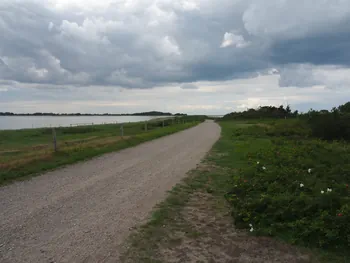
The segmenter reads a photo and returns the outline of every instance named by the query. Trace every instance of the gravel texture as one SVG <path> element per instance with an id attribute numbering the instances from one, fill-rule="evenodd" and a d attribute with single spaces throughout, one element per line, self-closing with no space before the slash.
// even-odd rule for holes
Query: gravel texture
<path id="1" fill-rule="evenodd" d="M 29 262 L 118 262 L 119 249 L 124 239 L 128 236 L 130 229 L 147 219 L 152 208 L 165 197 L 166 193 L 185 176 L 187 171 L 194 168 L 211 148 L 213 144 L 220 136 L 220 127 L 212 121 L 206 121 L 196 127 L 131 148 L 109 154 L 47 173 L 27 181 L 19 182 L 0 188 L 0 263 Z"/>

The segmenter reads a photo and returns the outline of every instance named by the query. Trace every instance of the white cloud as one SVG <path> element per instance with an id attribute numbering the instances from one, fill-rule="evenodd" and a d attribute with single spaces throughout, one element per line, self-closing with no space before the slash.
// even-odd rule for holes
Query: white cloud
<path id="1" fill-rule="evenodd" d="M 148 7 L 147 7 L 145 12 L 147 17 L 149 27 L 150 26 L 165 26 L 175 22 L 177 18 L 177 16 L 173 10 L 165 10 L 158 6 L 156 1 L 153 4 Z"/>
<path id="2" fill-rule="evenodd" d="M 96 42 L 107 45 L 111 43 L 106 35 L 109 32 L 120 29 L 123 25 L 123 22 L 114 21 L 110 20 L 106 20 L 103 18 L 98 18 L 92 17 L 94 18 L 86 18 L 80 26 L 77 22 L 72 22 L 65 20 L 63 20 L 60 27 L 60 33 L 63 38 L 68 38 L 75 37 L 80 39 L 84 41 L 92 42 Z"/>
<path id="3" fill-rule="evenodd" d="M 48 30 L 51 31 L 52 30 L 54 26 L 53 22 L 50 22 L 48 26 Z"/>
<path id="4" fill-rule="evenodd" d="M 250 34 L 258 36 L 268 36 L 276 38 L 296 38 L 322 30 L 325 31 L 332 31 L 332 24 L 336 25 L 338 23 L 349 17 L 350 13 L 350 1 L 344 0 L 325 0 L 314 2 L 315 1 L 295 0 L 271 0 L 267 1 L 263 0 L 252 0 L 243 14 L 243 20 L 245 28 Z"/>
<path id="5" fill-rule="evenodd" d="M 28 72 L 32 77 L 33 75 L 33 78 L 38 80 L 41 79 L 45 79 L 45 78 L 48 74 L 48 70 L 44 68 L 39 68 L 41 69 L 36 68 L 34 65 L 29 68 L 28 67 Z"/>
<path id="6" fill-rule="evenodd" d="M 233 46 L 237 48 L 242 48 L 246 47 L 250 45 L 250 43 L 249 41 L 245 41 L 244 37 L 241 35 L 230 32 L 226 32 L 224 35 L 223 40 L 220 47 L 223 48 L 230 47 L 228 46 Z"/>
<path id="7" fill-rule="evenodd" d="M 83 10 L 90 11 L 98 9 L 104 9 L 108 8 L 111 3 L 113 3 L 113 0 L 105 0 L 101 1 L 91 0 L 50 0 L 50 5 L 55 8 L 64 10 L 72 8 L 77 8 Z"/>
<path id="8" fill-rule="evenodd" d="M 316 66 L 309 64 L 296 64 L 283 67 L 280 71 L 281 79 L 280 77 L 279 85 L 283 87 L 309 87 L 317 85 L 322 85 L 329 88 L 338 89 L 347 89 L 350 85 L 350 68 L 346 68 L 337 66 Z"/>
<path id="9" fill-rule="evenodd" d="M 165 55 L 180 55 L 181 53 L 180 49 L 177 44 L 175 40 L 170 38 L 169 36 L 166 36 L 162 38 L 160 45 L 160 47 L 162 51 Z"/>
<path id="10" fill-rule="evenodd" d="M 273 75 L 274 74 L 278 74 L 279 73 L 278 69 L 274 68 L 268 70 L 268 74 Z"/>
<path id="11" fill-rule="evenodd" d="M 197 4 L 195 1 L 190 1 L 184 0 L 186 1 L 182 1 L 181 4 L 182 8 L 186 11 L 191 11 L 200 9 L 199 8 L 198 2 Z"/>

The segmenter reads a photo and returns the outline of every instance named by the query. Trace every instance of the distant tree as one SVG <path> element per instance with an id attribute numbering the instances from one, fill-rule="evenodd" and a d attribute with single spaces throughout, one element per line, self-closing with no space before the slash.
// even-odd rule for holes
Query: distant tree
<path id="1" fill-rule="evenodd" d="M 267 118 L 278 118 L 293 117 L 297 117 L 299 111 L 295 111 L 293 114 L 289 105 L 288 105 L 285 110 L 282 104 L 281 106 L 277 107 L 273 106 L 261 106 L 257 109 L 252 108 L 242 112 L 233 112 L 224 116 L 224 119 L 228 119 L 232 118 L 237 119 L 246 119 Z"/>
<path id="2" fill-rule="evenodd" d="M 287 114 L 290 114 L 291 112 L 290 104 L 289 106 L 288 104 L 285 110 Z"/>
<path id="3" fill-rule="evenodd" d="M 341 113 L 350 113 L 350 102 L 348 102 L 344 104 L 339 106 L 338 109 L 340 112 Z"/>

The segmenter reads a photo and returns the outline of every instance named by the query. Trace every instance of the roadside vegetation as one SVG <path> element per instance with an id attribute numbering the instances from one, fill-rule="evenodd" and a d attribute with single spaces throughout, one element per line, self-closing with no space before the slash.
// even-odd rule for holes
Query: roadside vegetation
<path id="1" fill-rule="evenodd" d="M 237 170 L 228 178 L 232 189 L 225 195 L 233 210 L 232 214 L 236 227 L 249 229 L 254 235 L 275 236 L 290 243 L 309 248 L 316 248 L 342 254 L 346 252 L 350 244 L 350 228 L 349 224 L 350 216 L 350 193 L 348 188 L 350 172 L 350 148 L 348 143 L 344 141 L 335 141 L 329 142 L 308 137 L 308 128 L 301 129 L 299 121 L 279 120 L 270 122 L 256 123 L 240 123 L 226 122 L 222 124 L 226 144 L 220 149 L 227 154 L 217 160 L 217 164 Z"/>
<path id="2" fill-rule="evenodd" d="M 171 191 L 168 197 L 155 211 L 149 223 L 140 227 L 131 237 L 123 258 L 125 262 L 233 262 L 317 262 L 350 262 L 350 255 L 348 249 L 350 245 L 350 147 L 349 143 L 350 127 L 350 102 L 330 111 L 313 111 L 303 114 L 291 111 L 289 107 L 266 107 L 227 115 L 218 122 L 222 128 L 222 135 L 204 162 L 181 183 Z M 197 207 L 206 207 L 205 212 Z M 189 220 L 188 213 L 189 209 L 191 216 Z M 225 216 L 231 214 L 230 219 Z"/>
<path id="3" fill-rule="evenodd" d="M 23 179 L 60 166 L 84 160 L 106 153 L 122 149 L 139 144 L 143 142 L 180 131 L 193 126 L 204 120 L 206 116 L 187 116 L 179 118 L 154 120 L 147 122 L 147 131 L 144 123 L 131 123 L 123 124 L 123 137 L 121 131 L 121 124 L 112 124 L 55 128 L 57 143 L 57 152 L 54 151 L 53 142 L 53 132 L 51 128 L 30 129 L 16 130 L 6 130 L 0 131 L 0 185 L 8 183 L 14 180 Z"/>
<path id="4" fill-rule="evenodd" d="M 316 248 L 337 253 L 345 257 L 350 244 L 350 194 L 349 190 L 350 168 L 350 102 L 337 108 L 333 108 L 331 112 L 310 110 L 307 114 L 298 114 L 285 110 L 287 119 L 276 118 L 257 121 L 244 121 L 238 122 L 230 121 L 230 117 L 226 116 L 225 121 L 221 123 L 227 145 L 231 144 L 232 148 L 220 161 L 225 162 L 232 158 L 236 159 L 235 166 L 238 172 L 230 177 L 231 191 L 225 195 L 232 206 L 236 226 L 246 228 L 255 234 L 262 235 L 276 236 L 291 243 L 310 248 Z"/>

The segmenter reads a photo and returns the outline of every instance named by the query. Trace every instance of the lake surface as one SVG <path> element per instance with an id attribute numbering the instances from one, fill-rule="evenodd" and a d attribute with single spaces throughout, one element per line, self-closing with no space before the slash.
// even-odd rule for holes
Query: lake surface
<path id="1" fill-rule="evenodd" d="M 138 122 L 142 121 L 146 121 L 157 118 L 166 117 L 164 116 L 101 116 L 0 116 L 0 130 L 6 130 L 23 129 L 32 128 L 55 127 L 63 127 L 85 125 L 97 124 L 116 123 Z"/>

